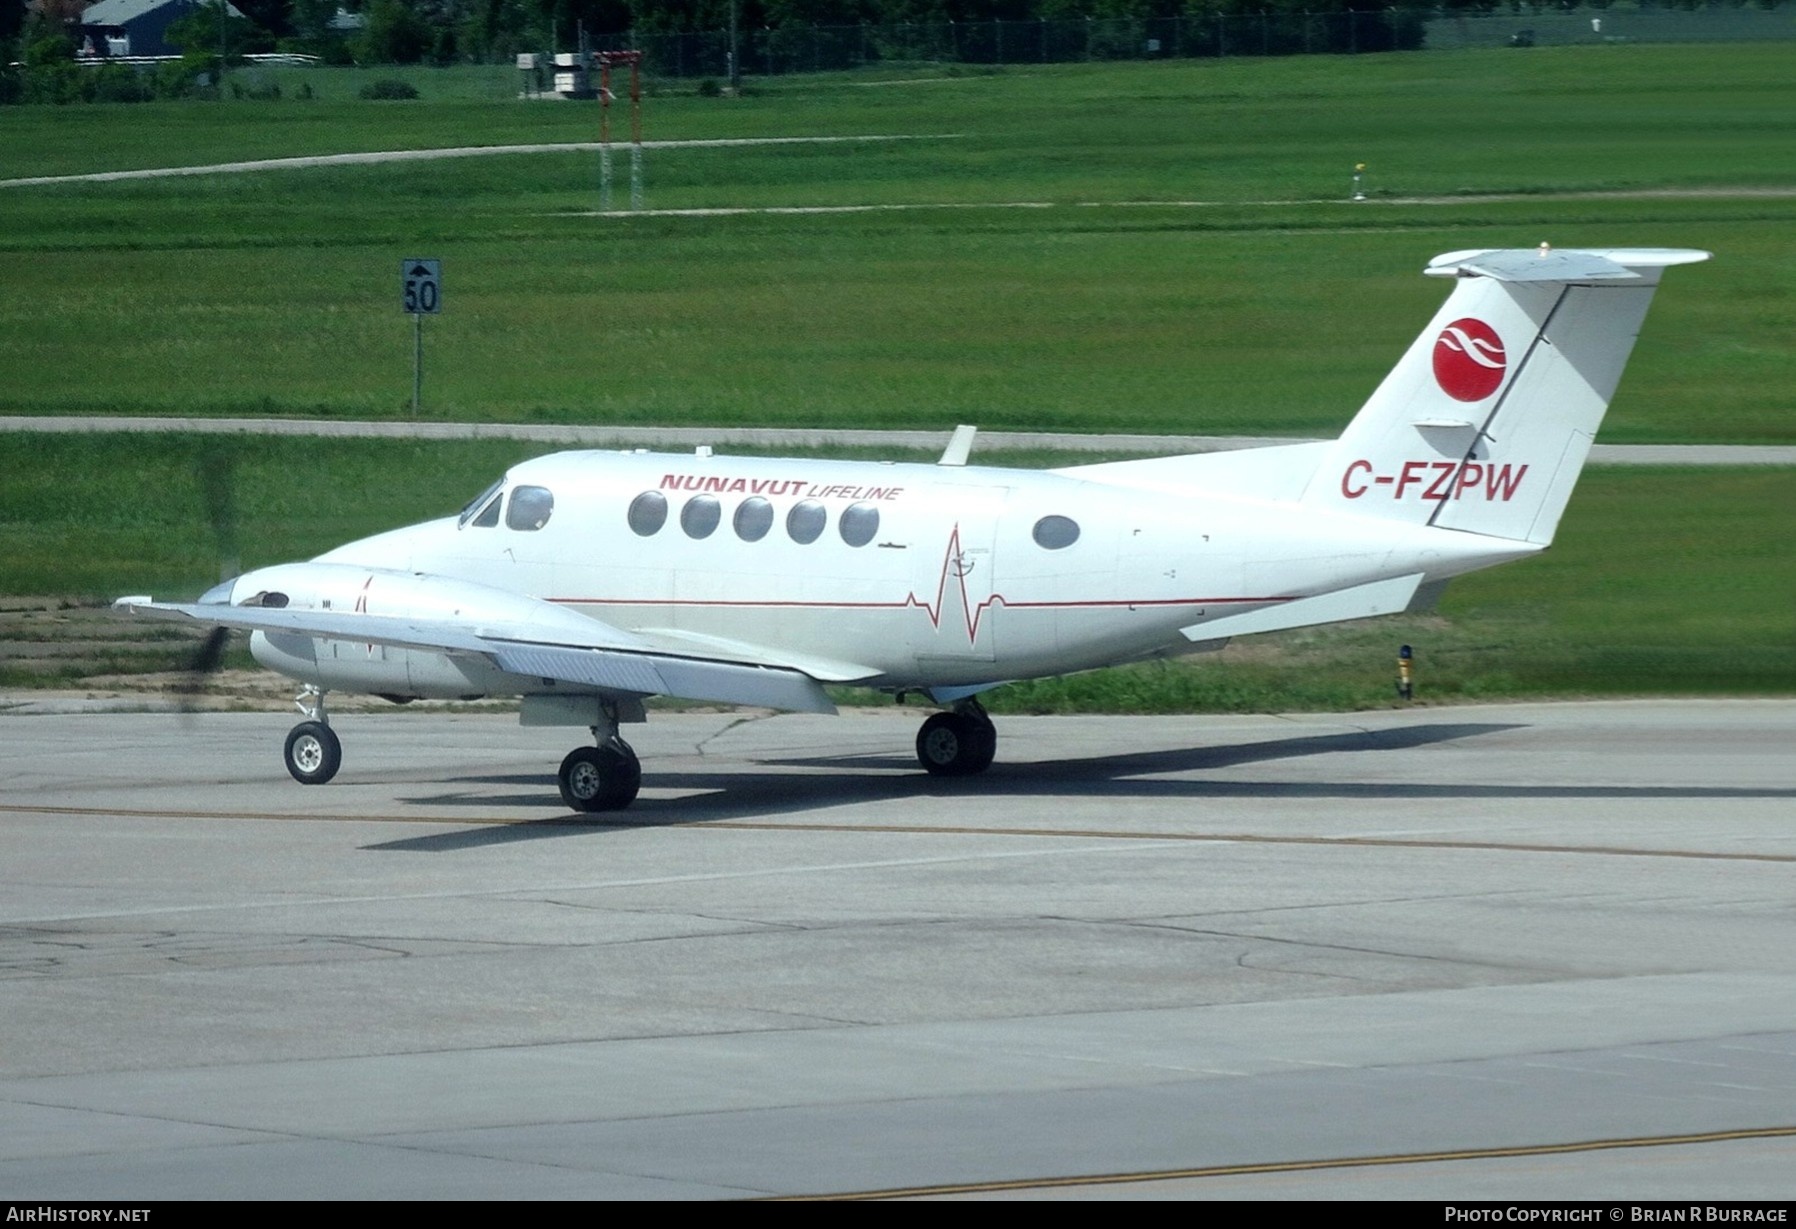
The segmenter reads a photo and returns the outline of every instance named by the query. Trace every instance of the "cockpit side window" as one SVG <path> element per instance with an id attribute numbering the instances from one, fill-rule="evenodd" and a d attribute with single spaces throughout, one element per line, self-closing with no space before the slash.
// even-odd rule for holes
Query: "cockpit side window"
<path id="1" fill-rule="evenodd" d="M 505 516 L 507 526 L 513 530 L 530 531 L 541 529 L 552 516 L 554 501 L 552 493 L 546 488 L 535 486 L 518 486 L 511 492 Z"/>
<path id="2" fill-rule="evenodd" d="M 483 527 L 489 527 L 495 524 L 498 513 L 498 500 L 494 499 L 504 484 L 504 479 L 502 478 L 493 483 L 480 494 L 464 506 L 459 515 L 458 526 L 467 527 L 471 521 Z M 487 513 L 476 520 L 476 514 L 482 511 L 484 505 Z"/>

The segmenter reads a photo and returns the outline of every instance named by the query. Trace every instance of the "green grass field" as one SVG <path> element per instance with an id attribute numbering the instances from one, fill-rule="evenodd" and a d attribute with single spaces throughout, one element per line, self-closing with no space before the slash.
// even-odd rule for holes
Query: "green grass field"
<path id="1" fill-rule="evenodd" d="M 411 323 L 397 307 L 400 257 L 441 257 L 447 310 L 426 325 L 426 417 L 611 423 L 1101 430 L 1322 435 L 1336 433 L 1440 302 L 1441 286 L 1417 275 L 1429 255 L 1475 245 L 1661 244 L 1712 248 L 1715 262 L 1671 271 L 1601 438 L 1607 442 L 1796 441 L 1796 310 L 1794 45 L 1598 48 L 1047 68 L 949 75 L 935 69 L 777 80 L 738 100 L 657 91 L 647 111 L 651 139 L 919 133 L 940 140 L 649 151 L 650 207 L 923 206 L 871 213 L 598 218 L 594 155 L 546 154 L 1 190 L 0 412 L 401 417 L 409 410 Z M 1674 693 L 1787 694 L 1796 689 L 1796 566 L 1786 545 L 1796 494 L 1789 470 L 1591 471 L 1550 554 L 1454 584 L 1437 615 L 1251 639 L 1216 657 L 1005 689 L 996 704 L 1013 710 L 1345 707 L 1389 701 L 1396 645 L 1416 644 L 1423 698 Z M 205 445 L 192 438 L 0 436 L 0 594 L 197 594 L 217 573 L 218 553 L 193 467 L 205 448 L 234 452 L 243 565 L 304 557 L 352 537 L 453 509 L 529 446 L 272 440 Z M 425 103 L 355 103 L 353 73 L 322 76 L 315 101 L 0 110 L 0 178 L 348 151 L 592 139 L 593 108 L 494 98 L 494 80 L 419 70 Z M 1367 204 L 1344 201 L 1353 162 L 1370 163 Z"/>
<path id="2" fill-rule="evenodd" d="M 7 274 L 0 298 L 0 412 L 401 416 L 409 410 L 411 331 L 396 301 L 400 258 L 441 257 L 447 310 L 427 323 L 426 413 L 452 419 L 932 427 L 970 420 L 992 427 L 1319 435 L 1338 429 L 1438 303 L 1440 288 L 1415 274 L 1436 251 L 1482 244 L 1666 244 L 1714 248 L 1715 263 L 1672 275 L 1608 426 L 1608 441 L 1789 442 L 1796 248 L 1788 243 L 1795 191 L 1795 45 L 1603 48 L 1058 67 L 885 83 L 879 75 L 776 80 L 741 100 L 661 94 L 649 99 L 649 136 L 664 139 L 862 134 L 960 134 L 948 140 L 649 151 L 649 205 L 664 208 L 874 205 L 974 206 L 865 214 L 655 218 L 595 217 L 596 156 L 551 154 L 0 190 Z M 16 109 L 0 112 L 0 177 L 324 152 L 593 138 L 596 114 L 584 105 L 445 97 L 432 103 L 295 102 Z M 1730 190 L 1724 197 L 1565 198 L 1565 191 Z M 1364 160 L 1372 202 L 1346 203 L 1352 163 Z"/>

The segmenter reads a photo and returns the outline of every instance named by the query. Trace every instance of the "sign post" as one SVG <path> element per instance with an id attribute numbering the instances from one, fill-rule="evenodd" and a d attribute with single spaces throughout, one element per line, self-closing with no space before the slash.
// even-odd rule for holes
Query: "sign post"
<path id="1" fill-rule="evenodd" d="M 421 398 L 422 372 L 422 317 L 427 314 L 441 314 L 441 260 L 408 258 L 401 262 L 403 310 L 412 315 L 414 322 L 414 371 L 412 405 L 412 418 L 418 417 Z"/>

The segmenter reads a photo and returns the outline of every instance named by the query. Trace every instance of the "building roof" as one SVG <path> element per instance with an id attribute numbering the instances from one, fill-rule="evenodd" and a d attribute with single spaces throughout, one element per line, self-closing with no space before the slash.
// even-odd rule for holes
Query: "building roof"
<path id="1" fill-rule="evenodd" d="M 140 17 L 169 5 L 174 5 L 186 9 L 199 7 L 201 0 L 100 0 L 85 9 L 80 20 L 83 25 L 98 26 L 122 26 Z M 227 4 L 229 16 L 241 19 L 246 17 L 235 5 Z"/>

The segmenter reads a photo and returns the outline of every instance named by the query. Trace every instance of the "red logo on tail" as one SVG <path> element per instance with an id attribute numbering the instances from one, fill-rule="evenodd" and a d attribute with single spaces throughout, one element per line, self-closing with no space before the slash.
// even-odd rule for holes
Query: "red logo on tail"
<path id="1" fill-rule="evenodd" d="M 1438 337 L 1433 350 L 1433 369 L 1438 384 L 1450 397 L 1463 402 L 1481 401 L 1493 394 L 1502 382 L 1507 366 L 1506 352 L 1501 340 L 1489 325 L 1470 317 L 1457 320 L 1446 326 Z"/>

